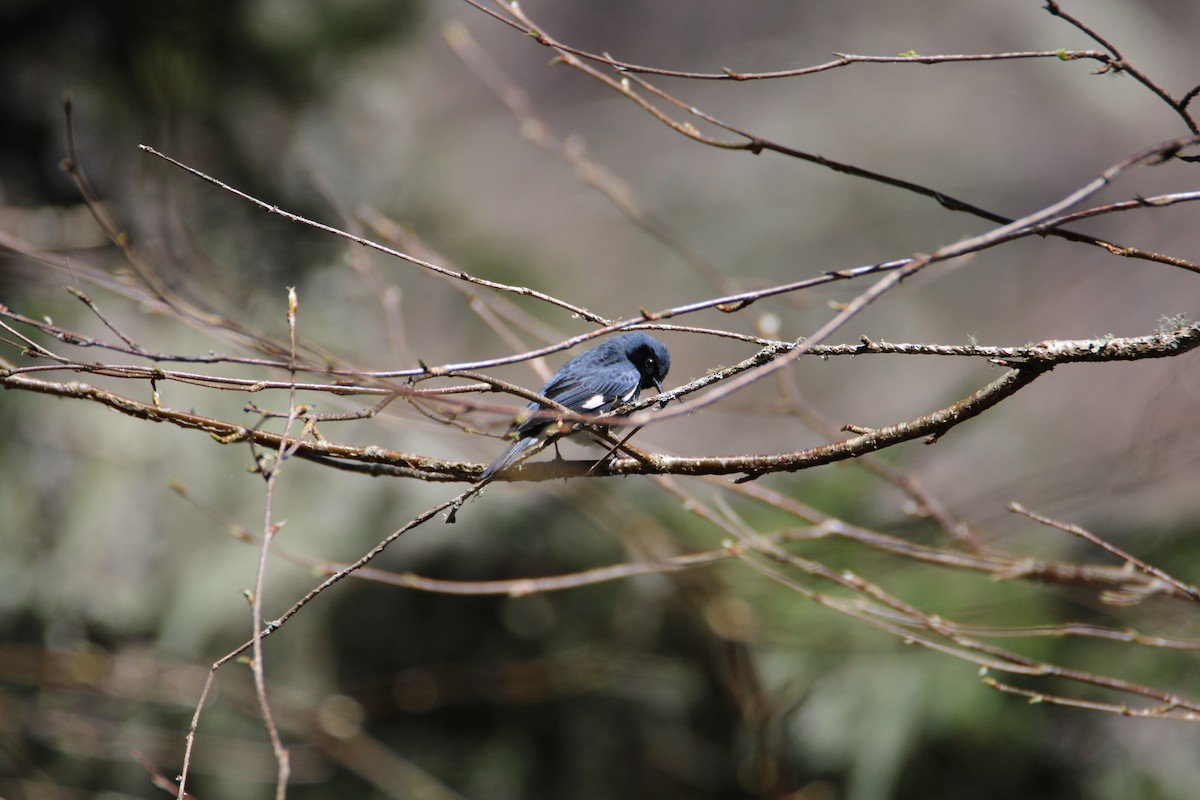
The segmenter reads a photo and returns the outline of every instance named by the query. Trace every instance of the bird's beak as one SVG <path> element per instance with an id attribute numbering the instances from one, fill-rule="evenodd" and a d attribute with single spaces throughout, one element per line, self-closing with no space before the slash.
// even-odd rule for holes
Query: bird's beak
<path id="1" fill-rule="evenodd" d="M 656 378 L 652 380 L 654 384 L 660 394 L 664 392 L 664 390 L 661 381 Z"/>

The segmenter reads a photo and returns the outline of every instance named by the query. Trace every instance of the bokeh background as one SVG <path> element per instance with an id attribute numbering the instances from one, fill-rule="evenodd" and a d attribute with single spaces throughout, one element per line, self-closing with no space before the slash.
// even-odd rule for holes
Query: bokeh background
<path id="1" fill-rule="evenodd" d="M 616 318 L 718 295 L 712 282 L 626 218 L 571 167 L 523 138 L 520 124 L 446 42 L 447 25 L 461 25 L 529 97 L 543 123 L 737 288 L 753 288 L 920 252 L 988 229 L 986 223 L 908 194 L 779 156 L 720 151 L 689 142 L 513 31 L 462 2 L 224 0 L 164 3 L 6 0 L 0 8 L 0 230 L 9 242 L 61 253 L 117 278 L 88 292 L 131 338 L 155 350 L 201 354 L 238 343 L 151 312 L 118 290 L 128 271 L 64 172 L 63 95 L 71 93 L 79 160 L 104 205 L 171 289 L 228 317 L 284 337 L 287 286 L 297 287 L 303 336 L 368 371 L 478 359 L 512 352 L 455 285 L 263 212 L 136 149 L 149 144 L 275 205 L 344 228 L 381 215 L 413 232 L 432 259 L 498 281 L 528 285 Z M 1032 706 L 983 688 L 972 666 L 906 647 L 732 565 L 526 597 L 457 597 L 344 581 L 266 643 L 267 676 L 295 772 L 291 797 L 546 798 L 1190 798 L 1200 783 L 1200 736 L 1194 726 Z M 96 406 L 7 392 L 0 403 L 0 797 L 153 797 L 142 756 L 171 778 L 208 665 L 246 638 L 257 550 L 227 531 L 261 529 L 265 488 L 245 447 L 221 447 L 201 434 L 120 417 Z M 1142 147 L 1188 133 L 1177 114 L 1126 75 L 1093 75 L 1094 63 L 1042 60 L 932 66 L 858 65 L 802 79 L 737 83 L 662 81 L 662 86 L 735 126 L 801 149 L 927 185 L 1014 217 L 1047 205 Z M 1104 559 L 1004 511 L 1010 499 L 1091 528 L 1188 581 L 1197 578 L 1200 368 L 1194 356 L 1153 363 L 1066 367 L 930 448 L 914 443 L 887 455 L 996 546 L 1041 557 Z M 1094 48 L 1037 2 L 562 1 L 524 4 L 557 39 L 634 62 L 700 71 L 788 69 L 828 61 L 833 51 L 881 55 Z M 1194 274 L 1058 240 L 1018 242 L 924 274 L 854 319 L 843 339 L 994 344 L 1151 333 L 1163 317 L 1198 313 Z M 492 487 L 450 526 L 429 525 L 401 539 L 377 566 L 459 581 L 552 575 L 636 558 L 717 547 L 723 537 L 643 480 Z M 811 542 L 803 554 L 867 575 L 914 603 L 968 622 L 1024 624 L 1083 620 L 1186 638 L 1200 635 L 1194 611 L 1163 600 L 1114 611 L 1086 591 L 1004 584 L 917 567 L 835 543 Z M 455 487 L 360 477 L 289 461 L 274 500 L 282 547 L 323 559 L 350 560 Z M 806 405 L 838 425 L 894 423 L 951 403 L 991 379 L 993 368 L 972 362 L 866 357 L 801 363 L 791 372 Z M 275 769 L 244 666 L 223 669 L 202 719 L 190 787 L 200 798 L 269 796 Z M 1187 0 L 1108 0 L 1066 5 L 1177 97 L 1200 81 L 1200 6 Z M 646 446 L 686 455 L 801 449 L 824 441 L 796 416 L 776 413 L 774 383 L 639 435 Z M 763 481 L 849 521 L 916 538 L 931 535 L 893 487 L 849 465 Z M 1020 643 L 1028 654 L 1200 695 L 1196 655 L 1056 639 Z M 501 446 L 395 406 L 378 419 L 323 430 L 337 440 L 486 463 Z M 93 335 L 109 335 L 64 288 L 71 275 L 0 250 L 0 303 Z M 686 322 L 796 338 L 814 330 L 862 287 L 838 286 Z M 1105 238 L 1198 260 L 1197 211 L 1185 205 L 1078 225 Z M 731 341 L 665 333 L 676 386 L 754 351 Z M 1195 189 L 1195 170 L 1177 164 L 1131 174 L 1101 199 Z M 167 385 L 163 402 L 249 423 L 244 397 Z M 273 560 L 265 606 L 273 617 L 317 582 L 310 570 Z M 527 346 L 586 331 L 584 323 L 535 302 L 513 301 L 545 327 L 519 335 Z M 795 524 L 748 504 L 738 510 L 764 529 Z M 540 375 L 523 365 L 496 374 L 535 387 Z M 480 415 L 477 424 L 500 433 L 504 420 Z M 260 407 L 286 408 L 286 397 L 261 397 Z M 107 384 L 145 399 L 149 388 Z"/>

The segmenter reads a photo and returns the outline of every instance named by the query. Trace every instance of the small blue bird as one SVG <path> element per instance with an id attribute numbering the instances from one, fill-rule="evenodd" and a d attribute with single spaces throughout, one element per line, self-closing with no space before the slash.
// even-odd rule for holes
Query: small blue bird
<path id="1" fill-rule="evenodd" d="M 538 393 L 577 413 L 604 413 L 617 406 L 637 400 L 642 390 L 653 386 L 662 392 L 662 382 L 670 369 L 670 354 L 662 343 L 644 333 L 634 332 L 617 335 L 568 361 Z M 538 415 L 538 411 L 552 411 L 551 407 L 538 403 L 530 403 L 517 417 L 507 435 L 515 440 L 509 449 L 492 463 L 480 476 L 479 481 L 483 482 L 514 463 L 529 449 L 543 442 L 557 427 L 555 417 L 548 415 Z"/>

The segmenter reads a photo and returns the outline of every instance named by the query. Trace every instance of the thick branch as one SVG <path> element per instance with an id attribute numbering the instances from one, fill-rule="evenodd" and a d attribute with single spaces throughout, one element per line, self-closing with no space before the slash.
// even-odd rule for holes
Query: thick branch
<path id="1" fill-rule="evenodd" d="M 866 341 L 859 345 L 830 346 L 822 355 L 850 355 L 884 353 L 982 356 L 1015 367 L 1001 378 L 955 404 L 914 420 L 863 433 L 846 441 L 786 454 L 687 458 L 651 454 L 642 459 L 618 459 L 606 465 L 580 461 L 526 464 L 505 474 L 500 480 L 536 481 L 583 475 L 657 474 L 712 475 L 744 474 L 748 479 L 772 472 L 795 471 L 860 456 L 898 443 L 924 437 L 937 438 L 956 425 L 1001 402 L 1056 365 L 1065 363 L 1127 361 L 1179 355 L 1200 346 L 1200 322 L 1141 337 L 1061 340 L 1014 348 L 961 348 L 931 345 L 887 345 Z M 285 441 L 279 434 L 164 406 L 144 403 L 78 381 L 56 382 L 30 377 L 19 370 L 0 370 L 0 387 L 96 402 L 134 418 L 174 424 L 183 428 L 206 431 L 222 444 L 245 441 L 277 449 Z M 472 481 L 482 469 L 482 465 L 442 460 L 375 447 L 341 445 L 323 439 L 300 441 L 295 455 L 328 466 L 375 475 L 389 475 L 435 481 Z M 666 394 L 642 401 L 635 409 L 680 397 L 788 355 L 800 345 L 780 342 L 763 349 L 738 364 L 710 374 Z M 642 410 L 632 418 L 605 420 L 605 424 L 643 425 L 659 416 Z M 489 377 L 487 383 L 531 400 L 537 395 Z M 55 366 L 90 371 L 89 364 Z M 452 387 L 444 391 L 457 392 L 469 387 Z"/>
<path id="2" fill-rule="evenodd" d="M 907 441 L 925 437 L 935 440 L 956 425 L 985 411 L 1026 386 L 1050 368 L 1029 364 L 1009 371 L 999 379 L 959 402 L 920 418 L 871 431 L 841 442 L 789 453 L 765 455 L 711 456 L 690 458 L 650 454 L 645 461 L 621 458 L 597 466 L 594 461 L 558 461 L 540 464 L 529 464 L 510 471 L 507 477 L 513 480 L 538 480 L 585 475 L 673 474 L 680 475 L 722 475 L 743 474 L 741 481 L 752 480 L 765 474 L 796 471 L 850 459 Z"/>

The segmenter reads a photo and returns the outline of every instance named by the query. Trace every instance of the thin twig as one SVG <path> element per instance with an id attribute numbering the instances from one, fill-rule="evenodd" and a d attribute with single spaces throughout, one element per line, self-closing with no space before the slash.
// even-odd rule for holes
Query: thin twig
<path id="1" fill-rule="evenodd" d="M 669 128 L 696 142 L 721 149 L 740 150 L 755 154 L 767 150 L 820 165 L 838 172 L 888 185 L 934 199 L 948 210 L 965 212 L 995 223 L 1006 224 L 1010 219 L 931 188 L 799 150 L 750 133 L 726 123 L 655 86 L 637 73 L 660 74 L 652 69 L 628 69 L 610 59 L 600 59 L 614 68 L 616 77 L 602 72 L 588 62 L 591 54 L 581 54 L 546 35 L 529 17 L 522 6 L 495 1 L 511 19 L 489 12 L 492 16 L 524 31 L 542 45 L 553 49 L 561 62 L 584 73 L 629 99 Z M 1074 241 L 1102 247 L 1116 255 L 1161 262 L 1200 271 L 1200 266 L 1185 260 L 1145 251 L 1134 247 L 1102 241 L 1094 237 L 1068 230 L 1053 228 L 1048 233 Z M 741 137 L 744 141 L 718 139 L 704 134 L 689 122 L 678 122 L 632 89 L 633 83 L 689 114 Z M 1193 133 L 1198 132 L 1195 126 L 1174 100 L 1164 97 L 1173 108 L 1184 114 Z M 911 58 L 914 63 L 921 63 L 921 56 L 902 56 L 898 59 Z M 1094 54 L 1106 61 L 1106 68 L 1113 66 L 1104 54 Z M 735 79 L 736 74 L 726 70 L 726 78 Z M 832 62 L 824 68 L 845 65 L 838 62 Z M 466 1 L 479 8 L 473 0 Z"/>
<path id="2" fill-rule="evenodd" d="M 615 59 L 609 55 L 592 53 L 555 40 L 529 22 L 528 18 L 519 12 L 517 4 L 497 0 L 495 4 L 509 14 L 511 18 L 492 11 L 475 0 L 463 0 L 479 11 L 520 31 L 545 46 L 562 50 L 584 59 L 610 67 L 616 71 L 704 81 L 739 81 L 766 80 L 804 76 L 847 66 L 856 63 L 930 64 L 1028 59 L 1057 59 L 1063 61 L 1090 59 L 1107 64 L 1110 58 L 1106 53 L 1086 50 L 1035 51 L 976 54 L 869 56 L 835 53 L 837 60 L 814 66 L 795 69 L 753 73 L 745 73 L 726 68 L 718 72 L 691 72 L 636 64 Z"/>
<path id="3" fill-rule="evenodd" d="M 440 266 L 348 232 L 298 215 L 258 199 L 199 170 L 162 153 L 149 145 L 141 144 L 139 149 L 165 161 L 231 194 L 249 202 L 270 213 L 296 223 L 311 227 L 397 258 L 435 273 L 496 290 L 535 298 L 565 310 L 572 314 L 596 324 L 607 325 L 611 324 L 608 320 L 588 310 L 527 287 L 505 284 L 476 277 L 465 272 L 453 273 Z"/>
<path id="4" fill-rule="evenodd" d="M 289 442 L 289 434 L 302 410 L 297 402 L 295 389 L 289 393 L 288 414 L 274 462 L 267 471 L 263 532 L 251 604 L 252 632 L 254 645 L 251 666 L 256 695 L 277 764 L 276 800 L 284 800 L 290 773 L 290 756 L 283 744 L 269 701 L 266 688 L 261 630 L 265 577 L 271 544 L 278 530 L 273 520 L 275 486 L 286 460 L 298 447 L 303 436 Z M 287 313 L 292 359 L 296 359 L 296 320 L 298 309 L 298 300 L 294 289 L 289 289 Z"/>
<path id="5" fill-rule="evenodd" d="M 438 504 L 421 513 L 387 536 L 356 561 L 328 577 L 298 600 L 280 616 L 255 632 L 255 636 L 213 662 L 195 709 L 186 739 L 186 747 L 179 789 L 179 800 L 183 800 L 186 778 L 200 717 L 218 671 L 223 667 L 259 642 L 277 631 L 305 606 L 325 591 L 369 563 L 404 534 L 416 528 L 455 505 L 461 496 Z"/>
<path id="6" fill-rule="evenodd" d="M 717 514 L 681 488 L 674 479 L 663 477 L 657 481 L 681 499 L 684 507 L 732 536 L 745 546 L 738 551 L 743 563 L 812 601 L 896 636 L 907 644 L 914 644 L 976 664 L 986 669 L 1039 678 L 1055 678 L 1146 698 L 1158 702 L 1157 712 L 1147 716 L 1165 716 L 1178 713 L 1182 719 L 1200 720 L 1200 704 L 1171 693 L 1116 678 L 1058 666 L 980 641 L 938 615 L 928 614 L 870 581 L 848 570 L 835 570 L 823 564 L 787 551 L 730 515 Z M 752 556 L 756 553 L 801 571 L 812 578 L 850 590 L 868 602 L 848 601 L 818 591 L 777 568 L 767 565 Z M 881 613 L 872 603 L 880 604 L 887 612 Z M 1062 697 L 1065 704 L 1073 699 Z"/>
<path id="7" fill-rule="evenodd" d="M 1027 517 L 1039 523 L 1065 532 L 1083 539 L 1134 566 L 1151 576 L 1167 584 L 1195 601 L 1200 602 L 1200 589 L 1193 585 L 1182 582 L 1164 571 L 1134 556 L 1079 526 L 1052 519 L 1036 513 L 1015 502 L 1011 502 L 1008 506 L 1009 510 Z"/>
<path id="8" fill-rule="evenodd" d="M 1063 20 L 1083 33 L 1109 52 L 1111 56 L 1104 59 L 1106 63 L 1104 71 L 1111 70 L 1127 73 L 1158 97 L 1178 114 L 1193 133 L 1200 133 L 1200 127 L 1186 109 L 1187 103 L 1175 99 L 1145 74 L 1130 64 L 1116 47 L 1092 28 L 1073 16 L 1063 11 L 1055 0 L 1045 0 L 1045 8 L 1050 14 Z"/>
<path id="9" fill-rule="evenodd" d="M 587 156 L 581 144 L 557 137 L 547 121 L 538 114 L 530 97 L 476 41 L 465 26 L 453 20 L 444 28 L 444 36 L 453 50 L 508 109 L 519 123 L 522 135 L 539 148 L 568 164 L 576 178 L 583 184 L 599 192 L 635 226 L 665 246 L 700 277 L 723 293 L 736 292 L 733 282 L 688 245 L 662 222 L 653 218 L 640 208 L 629 186 L 614 175 L 609 169 Z"/>

